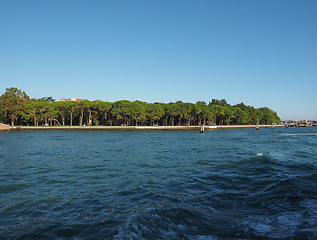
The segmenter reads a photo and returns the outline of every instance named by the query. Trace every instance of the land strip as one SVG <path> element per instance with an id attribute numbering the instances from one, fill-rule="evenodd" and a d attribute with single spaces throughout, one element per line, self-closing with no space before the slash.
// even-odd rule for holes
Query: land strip
<path id="1" fill-rule="evenodd" d="M 37 126 L 13 126 L 15 127 L 10 127 L 10 129 L 15 130 L 200 130 L 202 126 L 87 126 L 83 127 L 77 126 L 51 126 L 45 127 L 41 126 L 35 127 Z M 256 128 L 256 125 L 220 125 L 216 126 L 205 126 L 204 129 L 207 130 L 226 129 L 249 128 Z M 259 128 L 270 128 L 273 126 L 269 125 L 259 125 Z M 284 127 L 284 125 L 274 125 L 274 127 Z"/>

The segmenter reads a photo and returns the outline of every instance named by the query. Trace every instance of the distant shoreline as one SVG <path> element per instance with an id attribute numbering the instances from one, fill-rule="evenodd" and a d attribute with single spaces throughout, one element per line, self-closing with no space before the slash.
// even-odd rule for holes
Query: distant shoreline
<path id="1" fill-rule="evenodd" d="M 9 128 L 12 130 L 200 130 L 202 126 L 87 126 L 83 127 L 77 126 L 51 126 L 45 127 L 41 126 L 35 127 L 37 126 L 14 126 Z M 228 129 L 249 128 L 256 128 L 256 125 L 221 125 L 217 126 L 205 126 L 204 129 L 207 130 Z M 270 128 L 273 126 L 269 125 L 259 125 L 259 128 Z M 274 125 L 274 127 L 284 127 L 284 125 Z"/>

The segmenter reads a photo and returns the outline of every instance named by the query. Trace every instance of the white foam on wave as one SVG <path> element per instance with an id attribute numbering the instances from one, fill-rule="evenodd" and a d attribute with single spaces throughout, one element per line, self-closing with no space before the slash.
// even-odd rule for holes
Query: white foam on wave
<path id="1" fill-rule="evenodd" d="M 306 217 L 306 221 L 310 224 L 312 225 L 316 225 L 317 221 L 317 200 L 311 199 L 307 199 L 300 204 L 308 210 L 306 214 L 310 217 Z M 316 236 L 317 234 L 317 230 L 315 230 L 316 232 Z"/>
<path id="2" fill-rule="evenodd" d="M 314 236 L 317 236 L 317 232 L 314 228 L 316 216 L 316 201 L 305 200 L 300 204 L 308 208 L 306 210 L 290 211 L 281 211 L 279 214 L 267 216 L 259 215 L 254 215 L 248 216 L 248 218 L 243 224 L 247 229 L 251 228 L 255 231 L 257 235 L 263 236 L 271 238 L 282 239 L 288 239 L 297 238 L 300 231 L 305 232 Z M 303 224 L 308 223 L 306 229 L 303 229 Z M 311 209 L 313 205 L 315 207 L 315 211 Z M 307 212 L 308 209 L 309 215 Z"/>
<path id="3" fill-rule="evenodd" d="M 262 153 L 257 153 L 256 156 L 261 157 L 265 154 Z"/>
<path id="4" fill-rule="evenodd" d="M 248 219 L 250 220 L 245 221 L 244 224 L 246 226 L 253 229 L 256 233 L 256 235 L 269 237 L 272 238 L 290 238 L 294 237 L 294 233 L 296 228 L 294 230 L 294 226 L 295 225 L 291 224 L 293 228 L 292 230 L 285 221 L 283 225 L 279 222 L 275 216 L 270 216 L 268 217 L 260 215 L 261 216 L 254 216 L 253 214 L 253 216 Z"/>
<path id="5" fill-rule="evenodd" d="M 122 239 L 136 239 L 140 240 L 147 239 L 157 239 L 159 236 L 159 239 L 182 239 L 185 235 L 187 239 L 210 240 L 214 240 L 218 238 L 212 236 L 208 236 L 197 234 L 198 232 L 197 225 L 193 224 L 183 224 L 183 219 L 178 218 L 183 215 L 181 213 L 179 217 L 177 211 L 176 214 L 170 213 L 174 210 L 170 208 L 170 211 L 148 211 L 141 213 L 133 215 L 120 227 L 118 233 L 115 237 L 113 238 L 117 240 Z M 174 219 L 175 214 L 178 219 Z"/>
<path id="6" fill-rule="evenodd" d="M 253 228 L 259 233 L 262 235 L 264 235 L 272 231 L 273 227 L 270 224 L 270 222 L 268 218 L 265 217 L 260 220 L 261 221 L 255 222 L 251 222 L 249 221 L 247 225 L 248 225 Z"/>
<path id="7" fill-rule="evenodd" d="M 317 134 L 317 133 L 287 133 L 283 134 L 280 135 L 284 136 L 316 136 Z"/>
<path id="8" fill-rule="evenodd" d="M 189 237 L 189 239 L 196 240 L 215 240 L 219 239 L 213 236 L 210 236 L 196 235 L 197 236 Z"/>
<path id="9" fill-rule="evenodd" d="M 176 239 L 177 235 L 177 229 L 179 228 L 181 229 L 185 227 L 181 225 L 173 224 L 172 219 L 165 218 L 156 212 L 146 212 L 139 214 L 133 215 L 129 218 L 127 220 L 125 224 L 119 228 L 118 234 L 113 239 L 136 239 L 141 240 L 149 238 L 147 236 L 151 235 L 153 236 L 159 232 L 163 240 L 164 239 Z"/>

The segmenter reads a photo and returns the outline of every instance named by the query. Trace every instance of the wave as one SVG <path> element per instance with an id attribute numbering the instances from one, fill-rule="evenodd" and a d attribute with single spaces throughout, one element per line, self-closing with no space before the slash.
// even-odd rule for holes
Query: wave
<path id="1" fill-rule="evenodd" d="M 119 229 L 118 234 L 113 238 L 116 239 L 170 239 L 204 239 L 212 240 L 218 238 L 210 233 L 210 226 L 207 219 L 203 215 L 203 214 L 193 209 L 179 208 L 166 208 L 164 209 L 154 209 L 146 212 L 131 216 Z"/>
<path id="2" fill-rule="evenodd" d="M 285 210 L 282 205 L 276 206 L 279 210 L 279 212 L 275 214 L 256 214 L 248 215 L 247 219 L 243 222 L 243 226 L 248 233 L 249 236 L 257 238 L 261 238 L 286 239 L 316 239 L 317 237 L 316 219 L 317 211 L 317 200 L 307 199 L 300 202 L 301 208 L 295 211 L 289 210 Z"/>

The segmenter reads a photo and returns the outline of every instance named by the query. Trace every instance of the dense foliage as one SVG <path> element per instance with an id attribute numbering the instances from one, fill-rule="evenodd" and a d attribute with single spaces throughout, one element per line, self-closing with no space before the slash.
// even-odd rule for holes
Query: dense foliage
<path id="1" fill-rule="evenodd" d="M 10 121 L 11 125 L 32 125 L 36 126 L 45 124 L 54 125 L 67 125 L 71 126 L 76 125 L 106 125 L 110 126 L 133 125 L 158 125 L 162 126 L 189 125 L 230 125 L 261 124 L 270 124 L 279 122 L 280 119 L 274 111 L 266 107 L 260 108 L 255 108 L 242 103 L 232 106 L 227 103 L 224 99 L 220 100 L 214 99 L 208 104 L 200 101 L 195 103 L 185 103 L 181 101 L 174 103 L 149 103 L 138 101 L 133 101 L 123 100 L 114 102 L 94 101 L 90 101 L 86 100 L 78 102 L 72 101 L 63 101 L 57 102 L 51 97 L 46 97 L 39 99 L 31 99 L 22 91 L 16 88 L 8 88 L 4 94 L 0 96 L 0 121 L 5 123 Z"/>

